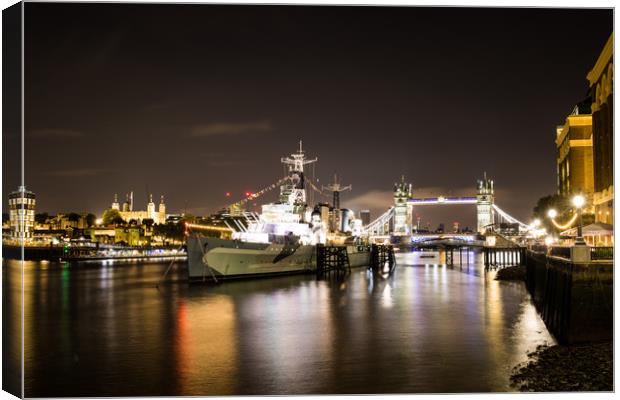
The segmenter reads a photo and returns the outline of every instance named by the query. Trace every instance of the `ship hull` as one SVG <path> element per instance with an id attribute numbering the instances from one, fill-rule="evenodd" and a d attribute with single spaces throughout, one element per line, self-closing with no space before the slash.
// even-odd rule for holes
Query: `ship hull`
<path id="1" fill-rule="evenodd" d="M 200 237 L 195 235 L 191 235 L 188 239 L 188 268 L 190 281 L 200 280 L 204 281 L 216 279 L 249 278 L 288 274 L 297 274 L 308 273 L 316 271 L 316 247 L 312 245 L 288 245 L 251 243 L 220 239 Z M 368 266 L 370 262 L 370 252 L 365 248 L 359 248 L 355 246 L 347 246 L 350 266 L 355 267 Z"/>

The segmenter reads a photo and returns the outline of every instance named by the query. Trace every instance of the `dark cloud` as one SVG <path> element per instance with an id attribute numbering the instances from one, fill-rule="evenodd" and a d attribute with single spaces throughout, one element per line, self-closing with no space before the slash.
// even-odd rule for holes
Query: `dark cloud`
<path id="1" fill-rule="evenodd" d="M 221 135 L 237 135 L 249 133 L 256 133 L 273 131 L 272 124 L 268 121 L 258 121 L 254 122 L 246 122 L 242 123 L 234 122 L 222 122 L 199 125 L 194 126 L 191 130 L 191 135 L 195 137 L 201 137 Z"/>
<path id="2" fill-rule="evenodd" d="M 78 168 L 77 169 L 73 169 L 50 171 L 45 174 L 47 175 L 62 178 L 73 178 L 88 177 L 92 177 L 103 174 L 109 172 L 109 170 L 103 169 Z"/>
<path id="3" fill-rule="evenodd" d="M 241 168 L 246 167 L 251 164 L 248 159 L 243 157 L 241 154 L 228 152 L 208 152 L 204 154 L 204 159 L 207 165 L 211 167 L 218 168 Z"/>
<path id="4" fill-rule="evenodd" d="M 75 130 L 68 129 L 48 128 L 44 128 L 42 129 L 35 129 L 31 131 L 26 133 L 34 138 L 80 138 L 85 136 L 83 132 Z"/>

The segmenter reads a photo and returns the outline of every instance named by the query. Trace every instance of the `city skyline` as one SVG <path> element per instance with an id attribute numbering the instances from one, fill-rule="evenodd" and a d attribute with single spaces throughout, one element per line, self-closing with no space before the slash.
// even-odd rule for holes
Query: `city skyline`
<path id="1" fill-rule="evenodd" d="M 220 4 L 21 1 L 3 9 L 3 209 L 2 274 L 3 353 L 2 390 L 19 398 L 163 396 L 337 395 L 596 392 L 602 397 L 615 391 L 614 186 L 614 8 L 546 8 L 528 7 Z"/>
<path id="2" fill-rule="evenodd" d="M 275 182 L 283 173 L 278 159 L 296 150 L 300 138 L 309 156 L 318 156 L 315 173 L 325 185 L 336 171 L 344 184 L 353 184 L 353 191 L 342 194 L 342 206 L 372 211 L 374 217 L 392 204 L 392 186 L 402 175 L 413 184 L 414 196 L 474 195 L 476 181 L 486 172 L 496 183 L 496 202 L 517 218 L 528 219 L 538 198 L 557 192 L 554 134 L 574 105 L 585 98 L 588 86 L 585 77 L 612 30 L 612 11 L 603 9 L 529 9 L 258 6 L 210 5 L 52 4 L 30 3 L 25 6 L 26 29 L 25 148 L 26 186 L 37 194 L 37 212 L 91 211 L 100 214 L 109 207 L 114 195 L 134 190 L 137 205 L 146 204 L 148 193 L 165 194 L 169 211 L 204 215 Z M 19 185 L 15 147 L 19 145 L 19 132 L 7 121 L 4 128 L 4 190 L 7 194 Z M 476 211 L 464 205 L 446 209 L 420 209 L 423 220 L 450 225 L 455 220 L 472 227 Z"/>

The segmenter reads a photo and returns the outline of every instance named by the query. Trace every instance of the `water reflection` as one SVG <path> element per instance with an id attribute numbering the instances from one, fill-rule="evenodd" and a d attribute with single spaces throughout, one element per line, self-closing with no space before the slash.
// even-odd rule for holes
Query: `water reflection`
<path id="1" fill-rule="evenodd" d="M 397 393 L 498 391 L 509 390 L 508 372 L 539 344 L 553 342 L 531 303 L 522 283 L 495 282 L 493 273 L 484 273 L 481 256 L 470 254 L 466 265 L 416 264 L 415 254 L 398 254 L 395 273 L 384 278 L 364 269 L 353 269 L 348 276 L 317 279 L 309 275 L 236 282 L 210 286 L 190 286 L 183 282 L 185 272 L 174 268 L 168 283 L 155 287 L 168 264 L 115 263 L 111 265 L 81 264 L 27 263 L 25 270 L 26 368 L 26 396 L 202 395 L 336 393 Z M 13 310 L 19 291 L 5 290 L 2 307 L 11 311 L 4 316 L 5 332 L 19 331 L 19 316 Z M 19 285 L 19 264 L 8 261 L 3 272 L 5 288 Z M 10 338 L 9 348 L 19 348 L 18 335 Z"/>

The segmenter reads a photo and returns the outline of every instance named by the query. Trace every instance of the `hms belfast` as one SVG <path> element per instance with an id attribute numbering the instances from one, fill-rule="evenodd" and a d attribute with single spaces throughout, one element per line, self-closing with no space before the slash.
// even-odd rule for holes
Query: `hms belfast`
<path id="1" fill-rule="evenodd" d="M 368 266 L 370 261 L 370 252 L 367 246 L 363 246 L 359 236 L 361 221 L 354 218 L 354 214 L 351 210 L 339 209 L 338 198 L 339 184 L 331 185 L 336 203 L 332 209 L 326 204 L 322 203 L 310 208 L 307 203 L 306 188 L 307 179 L 304 174 L 304 166 L 316 162 L 318 159 L 307 159 L 300 142 L 299 150 L 287 157 L 282 157 L 281 162 L 288 168 L 288 174 L 275 185 L 281 185 L 278 202 L 262 205 L 260 214 L 239 211 L 236 216 L 220 217 L 232 233 L 230 238 L 204 236 L 200 225 L 188 224 L 187 248 L 188 254 L 188 268 L 190 281 L 257 277 L 274 275 L 312 272 L 316 270 L 316 245 L 346 245 L 350 267 Z"/>

